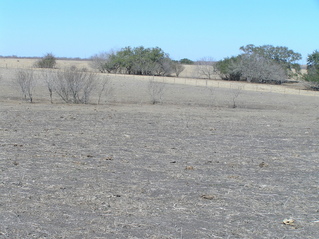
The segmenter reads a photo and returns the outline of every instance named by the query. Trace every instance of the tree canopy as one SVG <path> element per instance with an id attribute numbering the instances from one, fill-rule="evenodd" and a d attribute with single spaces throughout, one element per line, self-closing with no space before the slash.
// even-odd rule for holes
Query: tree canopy
<path id="1" fill-rule="evenodd" d="M 179 61 L 181 64 L 186 64 L 191 65 L 195 63 L 191 60 L 187 58 L 184 58 Z"/>
<path id="2" fill-rule="evenodd" d="M 137 47 L 133 48 L 128 46 L 124 48 L 117 52 L 108 54 L 106 53 L 93 56 L 92 59 L 94 63 L 93 66 L 98 69 L 102 72 L 115 73 L 119 73 L 141 75 L 169 75 L 174 73 L 178 76 L 184 68 L 180 66 L 180 63 L 172 61 L 167 53 L 165 53 L 162 49 L 158 47 L 152 48 L 146 48 L 142 46 Z"/>
<path id="3" fill-rule="evenodd" d="M 316 90 L 319 90 L 319 51 L 317 50 L 316 49 L 313 53 L 308 55 L 307 62 L 307 74 L 304 75 L 304 79 L 307 83 L 308 82 L 309 87 Z"/>
<path id="4" fill-rule="evenodd" d="M 287 47 L 279 46 L 266 45 L 260 46 L 255 46 L 252 44 L 251 44 L 244 46 L 240 47 L 240 48 L 244 53 L 245 54 L 249 55 L 256 54 L 265 58 L 268 59 L 272 60 L 281 65 L 289 71 L 295 70 L 297 72 L 301 71 L 300 70 L 300 66 L 297 62 L 302 59 L 301 53 L 297 53 L 292 50 L 288 49 Z"/>
<path id="5" fill-rule="evenodd" d="M 269 83 L 281 84 L 286 81 L 287 78 L 291 77 L 300 72 L 300 65 L 296 62 L 301 59 L 301 53 L 296 53 L 286 47 L 279 46 L 275 47 L 271 45 L 255 46 L 251 44 L 239 48 L 244 52 L 236 57 L 226 58 L 216 63 L 215 68 L 223 80 L 245 80 L 250 82 Z"/>

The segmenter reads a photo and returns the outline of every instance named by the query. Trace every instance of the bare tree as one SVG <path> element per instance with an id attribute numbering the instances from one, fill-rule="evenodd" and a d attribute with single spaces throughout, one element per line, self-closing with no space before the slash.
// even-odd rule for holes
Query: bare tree
<path id="1" fill-rule="evenodd" d="M 213 75 L 215 75 L 216 74 L 214 66 L 215 64 L 216 63 L 212 60 L 214 59 L 209 57 L 205 57 L 196 62 L 196 70 L 199 78 L 204 78 L 211 79 Z"/>
<path id="2" fill-rule="evenodd" d="M 33 93 L 36 83 L 36 79 L 35 79 L 33 70 L 20 70 L 16 72 L 15 81 L 16 85 L 18 86 L 19 90 L 22 94 L 23 98 L 27 101 L 33 102 Z"/>
<path id="3" fill-rule="evenodd" d="M 173 74 L 173 69 L 172 67 L 173 63 L 171 59 L 167 57 L 162 59 L 158 62 L 155 62 L 154 66 L 153 64 L 153 68 L 152 72 L 156 75 L 161 76 L 169 76 L 172 72 Z"/>
<path id="4" fill-rule="evenodd" d="M 53 103 L 53 99 L 54 85 L 54 77 L 53 72 L 46 70 L 44 71 L 42 71 L 40 75 L 41 79 L 44 79 L 45 82 L 48 90 L 49 92 L 51 105 Z"/>
<path id="5" fill-rule="evenodd" d="M 177 62 L 173 62 L 172 66 L 173 70 L 174 74 L 175 73 L 178 78 L 180 74 L 185 68 L 181 63 Z"/>
<path id="6" fill-rule="evenodd" d="M 100 104 L 100 102 L 103 94 L 104 95 L 107 97 L 107 98 L 111 96 L 113 89 L 111 86 L 111 82 L 110 78 L 106 77 L 103 78 L 102 77 L 98 83 L 98 88 L 97 86 L 98 92 L 98 100 L 97 104 Z"/>
<path id="7" fill-rule="evenodd" d="M 154 80 L 154 76 L 153 78 L 150 78 L 148 85 L 148 91 L 151 98 L 151 100 L 152 104 L 156 104 L 161 102 L 162 98 L 164 93 L 165 85 L 163 82 L 159 82 Z"/>
<path id="8" fill-rule="evenodd" d="M 237 106 L 237 98 L 239 97 L 243 90 L 243 87 L 241 86 L 239 86 L 236 88 L 231 89 L 231 94 L 232 104 L 232 108 L 237 108 L 238 104 Z"/>

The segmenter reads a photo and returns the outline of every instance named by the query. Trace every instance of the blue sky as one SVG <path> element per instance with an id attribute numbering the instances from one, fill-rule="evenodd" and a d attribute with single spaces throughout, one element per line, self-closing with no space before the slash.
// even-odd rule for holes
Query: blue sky
<path id="1" fill-rule="evenodd" d="M 58 57 L 77 57 L 86 58 L 100 52 L 129 46 L 160 47 L 174 59 L 188 58 L 193 60 L 197 60 L 203 57 L 211 57 L 217 61 L 225 57 L 240 54 L 239 47 L 247 44 L 285 46 L 304 55 L 301 63 L 305 63 L 307 55 L 319 48 L 319 0 L 0 0 L 0 55 L 35 56 L 42 56 L 46 53 L 51 52 Z"/>

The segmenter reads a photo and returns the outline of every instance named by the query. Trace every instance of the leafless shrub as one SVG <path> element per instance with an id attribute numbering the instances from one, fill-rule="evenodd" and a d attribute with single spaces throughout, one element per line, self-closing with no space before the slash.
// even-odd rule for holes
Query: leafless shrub
<path id="1" fill-rule="evenodd" d="M 231 89 L 231 97 L 232 103 L 231 107 L 233 108 L 237 108 L 238 104 L 237 106 L 237 100 L 240 95 L 241 93 L 242 95 L 243 87 L 239 86 L 239 87 Z"/>
<path id="2" fill-rule="evenodd" d="M 158 76 L 170 76 L 174 71 L 173 67 L 173 63 L 171 59 L 167 57 L 162 59 L 157 62 L 151 64 L 152 66 L 150 69 L 150 74 L 154 74 Z"/>
<path id="3" fill-rule="evenodd" d="M 16 73 L 14 81 L 16 85 L 17 85 L 20 92 L 21 92 L 24 99 L 24 100 L 29 101 L 32 103 L 33 101 L 33 93 L 36 83 L 36 79 L 35 79 L 33 70 L 20 70 L 16 72 Z"/>
<path id="4" fill-rule="evenodd" d="M 90 97 L 92 92 L 96 89 L 97 85 L 98 77 L 95 73 L 78 70 L 76 67 L 71 67 L 57 72 L 53 82 L 53 89 L 61 98 L 61 99 L 67 103 L 73 103 L 77 104 L 80 103 L 85 104 L 89 103 Z M 48 84 L 49 92 L 51 87 L 50 83 Z"/>
<path id="5" fill-rule="evenodd" d="M 307 90 L 312 90 L 319 91 L 319 82 L 313 81 L 303 81 L 303 84 Z"/>
<path id="6" fill-rule="evenodd" d="M 216 74 L 215 69 L 214 67 L 215 63 L 212 58 L 206 57 L 205 57 L 196 62 L 196 71 L 199 79 L 200 78 L 204 78 L 211 79 L 213 75 L 215 75 Z"/>
<path id="7" fill-rule="evenodd" d="M 41 79 L 44 79 L 45 82 L 48 90 L 49 92 L 50 98 L 50 102 L 53 103 L 53 99 L 54 83 L 54 76 L 52 72 L 48 71 L 44 70 L 46 71 L 42 71 L 40 75 Z"/>
<path id="8" fill-rule="evenodd" d="M 100 104 L 102 96 L 103 94 L 106 98 L 110 97 L 113 91 L 113 88 L 111 86 L 111 79 L 107 77 L 103 77 L 105 78 L 100 78 L 100 79 L 97 85 L 98 92 L 98 100 L 97 104 Z"/>
<path id="9" fill-rule="evenodd" d="M 206 87 L 208 94 L 209 99 L 209 103 L 212 107 L 215 103 L 216 99 L 215 92 L 216 94 L 215 89 L 214 87 Z"/>
<path id="10" fill-rule="evenodd" d="M 156 104 L 161 102 L 162 98 L 164 93 L 165 85 L 163 82 L 159 82 L 154 80 L 154 76 L 153 78 L 150 78 L 148 85 L 148 91 L 151 98 L 151 100 L 152 104 Z"/>
<path id="11" fill-rule="evenodd" d="M 173 71 L 176 75 L 178 78 L 180 74 L 185 68 L 183 65 L 178 62 L 173 62 L 172 67 Z"/>

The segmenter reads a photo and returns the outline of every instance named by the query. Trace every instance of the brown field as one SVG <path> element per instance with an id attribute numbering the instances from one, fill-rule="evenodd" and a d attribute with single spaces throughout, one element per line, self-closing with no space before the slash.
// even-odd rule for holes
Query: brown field
<path id="1" fill-rule="evenodd" d="M 204 238 L 318 238 L 319 226 L 319 92 L 305 91 L 300 83 L 279 86 L 192 79 L 192 68 L 187 68 L 181 78 L 154 77 L 166 85 L 161 104 L 151 105 L 147 89 L 150 77 L 119 75 L 100 75 L 111 78 L 112 94 L 103 100 L 103 104 L 97 105 L 95 95 L 91 104 L 85 105 L 65 104 L 55 96 L 51 105 L 44 81 L 39 78 L 34 97 L 34 103 L 23 102 L 13 83 L 14 76 L 18 68 L 30 68 L 35 60 L 0 58 L 0 71 L 0 238 Z M 59 68 L 69 65 L 91 68 L 86 61 L 58 61 Z M 231 108 L 234 99 L 238 108 Z M 42 70 L 35 70 L 39 76 Z"/>

